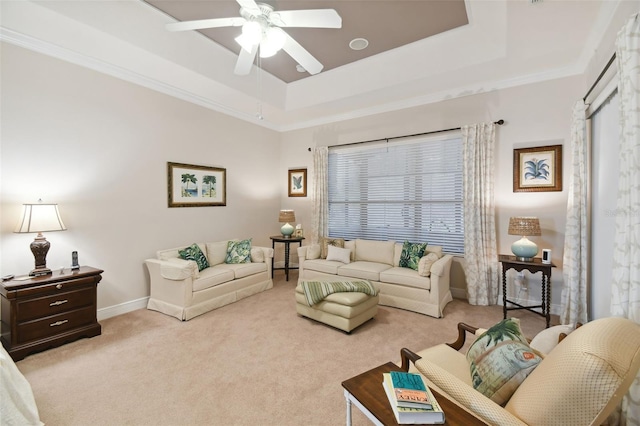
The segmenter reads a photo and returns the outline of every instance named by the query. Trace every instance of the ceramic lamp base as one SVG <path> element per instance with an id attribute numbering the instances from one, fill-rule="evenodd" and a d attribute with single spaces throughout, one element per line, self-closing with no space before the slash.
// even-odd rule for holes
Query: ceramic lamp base
<path id="1" fill-rule="evenodd" d="M 294 227 L 288 223 L 284 223 L 286 224 L 281 227 L 281 234 L 285 237 L 291 237 L 294 231 Z"/>
<path id="2" fill-rule="evenodd" d="M 536 256 L 538 252 L 538 248 L 536 244 L 529 240 L 527 237 L 523 236 L 521 239 L 512 244 L 511 249 L 516 258 L 521 261 L 531 261 Z"/>

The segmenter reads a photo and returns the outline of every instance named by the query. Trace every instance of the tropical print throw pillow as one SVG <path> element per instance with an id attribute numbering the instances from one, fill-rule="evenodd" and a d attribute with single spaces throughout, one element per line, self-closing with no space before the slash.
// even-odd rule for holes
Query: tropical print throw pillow
<path id="1" fill-rule="evenodd" d="M 245 239 L 247 240 L 235 241 L 229 241 L 227 247 L 227 254 L 225 259 L 225 263 L 230 264 L 251 263 L 251 243 L 252 239 Z"/>
<path id="2" fill-rule="evenodd" d="M 520 324 L 518 318 L 511 318 L 500 321 L 478 337 L 470 347 L 466 356 L 469 363 L 473 387 L 480 392 L 498 404 L 502 405 L 506 404 L 513 394 L 524 380 L 537 366 L 542 361 L 542 356 L 530 347 L 520 328 Z"/>
<path id="3" fill-rule="evenodd" d="M 405 240 L 402 250 L 399 262 L 399 266 L 413 269 L 417 271 L 419 264 L 420 260 L 423 256 L 427 246 L 427 243 L 411 243 Z"/>
<path id="4" fill-rule="evenodd" d="M 177 251 L 182 259 L 195 261 L 198 267 L 198 271 L 202 271 L 210 266 L 206 257 L 198 245 L 195 243 L 190 246 L 182 250 Z"/>

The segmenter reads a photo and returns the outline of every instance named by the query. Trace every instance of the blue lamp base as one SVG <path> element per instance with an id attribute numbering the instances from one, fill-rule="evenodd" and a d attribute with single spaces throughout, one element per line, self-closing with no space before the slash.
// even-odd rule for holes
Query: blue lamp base
<path id="1" fill-rule="evenodd" d="M 294 227 L 288 223 L 285 223 L 281 228 L 281 233 L 283 236 L 284 237 L 291 237 L 294 231 Z"/>
<path id="2" fill-rule="evenodd" d="M 532 261 L 538 252 L 538 248 L 536 244 L 528 239 L 525 235 L 521 239 L 512 244 L 511 249 L 516 258 L 521 261 Z"/>

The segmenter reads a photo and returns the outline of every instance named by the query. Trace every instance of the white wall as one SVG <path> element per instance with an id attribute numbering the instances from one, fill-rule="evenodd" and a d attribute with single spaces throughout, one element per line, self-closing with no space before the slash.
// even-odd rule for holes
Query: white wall
<path id="1" fill-rule="evenodd" d="M 155 257 L 155 250 L 204 241 L 252 237 L 255 245 L 271 246 L 268 236 L 278 232 L 277 213 L 280 207 L 279 179 L 280 137 L 278 133 L 230 117 L 105 75 L 11 45 L 1 44 L 1 163 L 0 274 L 24 274 L 34 268 L 34 259 L 28 247 L 35 235 L 12 233 L 23 203 L 42 201 L 58 204 L 68 231 L 45 234 L 51 245 L 46 264 L 52 269 L 71 264 L 71 250 L 79 251 L 80 263 L 104 269 L 103 279 L 98 288 L 98 308 L 116 308 L 127 303 L 141 304 L 149 294 L 147 271 L 143 264 L 144 258 Z M 167 208 L 167 161 L 227 168 L 227 207 Z"/>
<path id="2" fill-rule="evenodd" d="M 548 248 L 552 250 L 552 260 L 557 265 L 552 274 L 552 312 L 558 313 L 562 286 L 562 260 L 568 179 L 565 173 L 562 192 L 513 193 L 513 149 L 551 144 L 566 144 L 569 139 L 571 112 L 574 102 L 583 95 L 584 83 L 582 77 L 572 77 L 488 93 L 483 93 L 447 101 L 359 119 L 284 133 L 282 139 L 282 165 L 280 174 L 284 176 L 289 168 L 308 167 L 310 180 L 309 192 L 312 188 L 313 162 L 308 147 L 332 145 L 452 128 L 465 124 L 504 119 L 506 124 L 497 128 L 496 167 L 496 184 L 497 228 L 499 253 L 510 254 L 510 247 L 515 237 L 507 234 L 509 217 L 517 215 L 534 215 L 540 217 L 542 236 L 533 238 L 541 249 Z M 281 191 L 283 204 L 295 209 L 298 222 L 309 230 L 311 225 L 312 198 L 288 198 L 285 191 Z M 529 278 L 529 292 L 519 292 L 520 299 L 538 303 L 541 297 L 540 274 Z M 460 265 L 456 265 L 452 285 L 455 297 L 465 297 L 466 286 Z M 570 150 L 563 148 L 563 168 L 570 166 Z M 513 280 L 513 271 L 509 272 L 509 283 Z M 512 287 L 508 290 L 511 297 L 516 289 Z"/>

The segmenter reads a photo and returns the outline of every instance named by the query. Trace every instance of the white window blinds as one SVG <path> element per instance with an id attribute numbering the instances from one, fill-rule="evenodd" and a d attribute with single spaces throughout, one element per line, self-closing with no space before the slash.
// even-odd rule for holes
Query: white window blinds
<path id="1" fill-rule="evenodd" d="M 449 135 L 434 137 L 412 137 L 399 141 L 370 143 L 347 147 L 334 147 L 329 150 L 329 236 L 338 238 L 426 242 L 430 245 L 442 245 L 444 251 L 451 253 L 463 253 L 464 224 L 463 219 L 462 141 L 459 134 Z"/>

